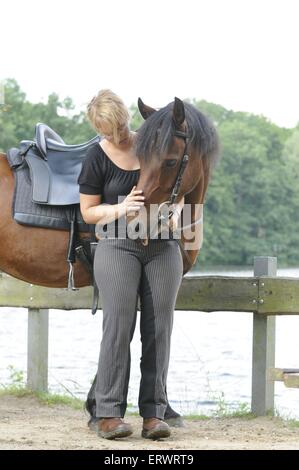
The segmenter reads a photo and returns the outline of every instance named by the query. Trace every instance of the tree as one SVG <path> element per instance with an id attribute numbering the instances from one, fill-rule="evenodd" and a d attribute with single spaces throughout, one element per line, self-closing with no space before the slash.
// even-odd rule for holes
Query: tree
<path id="1" fill-rule="evenodd" d="M 235 112 L 213 103 L 191 99 L 190 102 L 212 119 L 218 129 L 222 151 L 222 157 L 212 174 L 208 189 L 204 211 L 204 242 L 196 266 L 218 264 L 251 265 L 253 256 L 260 255 L 278 256 L 280 265 L 299 264 L 299 125 L 294 129 L 280 128 L 264 117 L 242 112 Z M 46 103 L 30 103 L 14 79 L 6 79 L 5 84 L 5 105 L 0 107 L 0 148 L 4 151 L 13 146 L 18 146 L 20 140 L 33 138 L 35 123 L 42 122 L 48 124 L 69 144 L 81 143 L 94 137 L 95 133 L 86 118 L 85 112 L 75 113 L 75 105 L 70 97 L 61 98 L 54 92 L 49 95 Z M 143 121 L 136 105 L 132 105 L 130 109 L 132 129 L 137 130 Z"/>

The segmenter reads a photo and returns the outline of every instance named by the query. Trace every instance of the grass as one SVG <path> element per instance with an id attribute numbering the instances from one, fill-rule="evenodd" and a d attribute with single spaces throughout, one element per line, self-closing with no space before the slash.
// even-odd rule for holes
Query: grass
<path id="1" fill-rule="evenodd" d="M 46 393 L 33 391 L 23 386 L 13 384 L 6 386 L 2 386 L 0 389 L 0 396 L 13 396 L 21 398 L 26 397 L 35 397 L 40 403 L 48 406 L 65 405 L 75 409 L 83 409 L 85 401 L 83 400 L 66 395 Z M 208 420 L 214 417 L 221 418 L 252 418 L 255 416 L 251 413 L 241 411 L 243 410 L 241 405 L 240 409 L 222 414 L 220 416 L 216 414 L 211 416 L 200 414 L 189 414 L 183 417 L 186 420 L 199 420 L 201 421 Z M 128 411 L 126 415 L 139 417 L 139 412 Z"/>
<path id="2" fill-rule="evenodd" d="M 287 422 L 290 426 L 291 427 L 299 428 L 299 421 L 294 419 L 289 419 Z"/>
<path id="3" fill-rule="evenodd" d="M 10 383 L 7 385 L 0 385 L 0 397 L 9 395 L 19 397 L 21 398 L 26 397 L 33 397 L 37 398 L 39 402 L 45 405 L 51 406 L 60 405 L 65 405 L 70 407 L 74 409 L 84 409 L 84 401 L 77 398 L 69 395 L 53 394 L 45 392 L 32 391 L 25 385 L 24 374 L 23 372 L 18 370 L 13 366 L 10 365 L 8 368 L 10 372 Z"/>
<path id="4" fill-rule="evenodd" d="M 201 414 L 189 414 L 185 416 L 183 416 L 184 420 L 188 421 L 189 420 L 198 420 L 203 421 L 211 419 L 211 416 L 209 416 Z"/>
<path id="5" fill-rule="evenodd" d="M 48 406 L 64 405 L 77 410 L 84 410 L 85 401 L 75 397 L 69 394 L 70 395 L 54 394 L 50 393 L 33 391 L 26 387 L 24 377 L 24 373 L 15 369 L 13 366 L 9 366 L 10 374 L 10 383 L 7 385 L 0 384 L 0 396 L 30 397 L 34 397 L 42 404 Z M 239 403 L 236 408 L 232 409 L 230 404 L 225 399 L 223 391 L 217 397 L 213 395 L 213 398 L 216 403 L 216 408 L 211 416 L 194 413 L 183 416 L 184 420 L 189 421 L 193 420 L 204 421 L 214 418 L 221 419 L 239 418 L 247 420 L 257 418 L 251 411 L 248 403 Z M 282 418 L 276 409 L 275 415 L 269 415 L 269 417 L 273 417 L 284 422 L 293 428 L 299 428 L 299 421 L 292 418 Z M 138 417 L 139 413 L 135 411 L 127 411 L 127 416 L 134 416 Z M 130 403 L 128 403 L 128 408 L 134 406 Z"/>
<path id="6" fill-rule="evenodd" d="M 218 395 L 214 394 L 212 396 L 213 402 L 214 400 L 216 404 L 216 408 L 212 415 L 213 417 L 220 418 L 236 418 L 253 419 L 255 416 L 251 411 L 250 407 L 248 403 L 238 403 L 236 407 L 234 408 L 226 401 L 224 393 L 220 392 Z"/>
<path id="7" fill-rule="evenodd" d="M 64 405 L 76 410 L 83 410 L 85 401 L 65 395 L 47 393 L 43 392 L 36 392 L 24 387 L 13 385 L 9 385 L 0 387 L 0 396 L 13 396 L 21 398 L 26 397 L 32 397 L 37 399 L 42 404 L 46 406 L 51 406 Z M 216 412 L 211 416 L 200 414 L 191 414 L 182 417 L 186 421 L 206 421 L 212 419 L 218 419 L 222 420 L 227 419 L 242 419 L 247 420 L 257 418 L 253 413 L 247 411 L 248 404 L 240 404 L 236 410 L 227 410 L 218 414 Z M 287 419 L 277 416 L 275 419 L 282 421 L 292 428 L 299 428 L 299 420 L 291 419 Z M 128 411 L 125 415 L 139 417 L 139 412 L 132 412 Z"/>
<path id="8" fill-rule="evenodd" d="M 77 398 L 72 397 L 65 395 L 54 394 L 43 392 L 36 392 L 29 389 L 25 387 L 17 387 L 13 385 L 8 385 L 10 386 L 1 387 L 0 392 L 0 396 L 13 396 L 21 398 L 26 397 L 32 397 L 37 398 L 39 402 L 43 404 L 48 406 L 65 405 L 70 407 L 74 409 L 84 409 L 84 401 Z"/>

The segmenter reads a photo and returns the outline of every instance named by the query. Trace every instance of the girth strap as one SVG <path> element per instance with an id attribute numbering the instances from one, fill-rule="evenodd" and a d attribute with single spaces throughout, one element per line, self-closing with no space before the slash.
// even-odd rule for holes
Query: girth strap
<path id="1" fill-rule="evenodd" d="M 73 265 L 76 261 L 76 208 L 74 205 L 71 209 L 71 215 L 70 228 L 69 241 L 67 259 L 69 266 L 68 285 L 67 290 L 78 290 L 78 288 L 75 288 L 74 281 L 73 269 Z"/>

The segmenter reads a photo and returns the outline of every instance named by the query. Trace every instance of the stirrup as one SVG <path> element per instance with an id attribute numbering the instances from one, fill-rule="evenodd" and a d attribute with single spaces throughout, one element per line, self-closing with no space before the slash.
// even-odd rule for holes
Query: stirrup
<path id="1" fill-rule="evenodd" d="M 68 285 L 66 290 L 78 291 L 79 289 L 80 288 L 76 288 L 74 284 L 74 270 L 73 263 L 70 261 L 68 261 L 69 265 L 68 283 Z"/>

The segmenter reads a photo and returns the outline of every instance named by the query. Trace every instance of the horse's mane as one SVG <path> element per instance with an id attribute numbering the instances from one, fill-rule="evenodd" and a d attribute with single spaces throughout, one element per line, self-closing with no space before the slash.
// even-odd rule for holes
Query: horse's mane
<path id="1" fill-rule="evenodd" d="M 140 160 L 149 161 L 152 155 L 154 154 L 161 158 L 164 153 L 168 151 L 174 137 L 175 126 L 172 117 L 172 112 L 174 101 L 165 107 L 151 114 L 144 122 L 138 131 L 136 141 L 136 153 Z M 191 150 L 201 157 L 205 156 L 209 158 L 209 163 L 215 164 L 219 156 L 219 141 L 216 129 L 211 120 L 202 113 L 194 106 L 187 102 L 184 102 L 185 112 L 188 131 L 188 142 Z"/>

